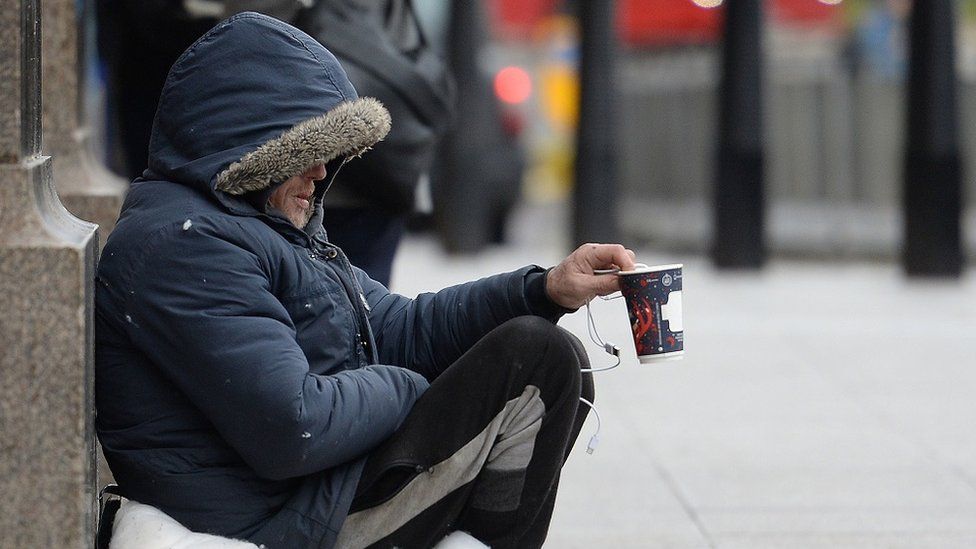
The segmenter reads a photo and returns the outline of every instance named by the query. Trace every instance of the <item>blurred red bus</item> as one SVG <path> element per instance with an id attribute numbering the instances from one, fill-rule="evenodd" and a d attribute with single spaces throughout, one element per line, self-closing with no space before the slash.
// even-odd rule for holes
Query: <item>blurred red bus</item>
<path id="1" fill-rule="evenodd" d="M 618 0 L 618 25 L 622 43 L 629 46 L 659 46 L 689 44 L 704 44 L 716 42 L 720 37 L 722 11 L 722 0 Z M 565 9 L 567 2 L 558 0 L 491 0 L 492 12 L 496 20 L 495 27 L 502 38 L 525 39 L 532 37 L 534 29 L 546 18 L 561 9 Z M 785 25 L 813 26 L 834 24 L 839 21 L 838 4 L 819 0 L 770 0 L 767 4 L 769 15 L 775 22 Z"/>

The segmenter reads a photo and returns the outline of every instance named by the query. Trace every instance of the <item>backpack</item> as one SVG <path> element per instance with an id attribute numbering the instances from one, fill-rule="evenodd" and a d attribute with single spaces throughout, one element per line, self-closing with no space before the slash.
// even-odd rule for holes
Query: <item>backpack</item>
<path id="1" fill-rule="evenodd" d="M 326 0 L 300 13 L 295 24 L 330 50 L 339 60 L 360 96 L 370 96 L 379 99 L 389 111 L 393 122 L 391 131 L 363 160 L 347 163 L 337 177 L 339 188 L 369 205 L 394 214 L 408 213 L 414 209 L 416 188 L 421 178 L 430 171 L 438 141 L 447 132 L 454 117 L 455 87 L 446 64 L 435 52 L 422 33 L 410 0 L 365 1 L 361 0 Z"/>

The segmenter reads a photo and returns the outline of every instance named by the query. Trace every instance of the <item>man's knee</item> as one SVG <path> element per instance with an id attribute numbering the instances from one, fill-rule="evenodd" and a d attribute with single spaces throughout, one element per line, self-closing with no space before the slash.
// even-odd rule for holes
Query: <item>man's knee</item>
<path id="1" fill-rule="evenodd" d="M 577 369 L 588 368 L 588 361 L 586 353 L 579 339 L 568 331 L 540 317 L 532 316 L 519 316 L 502 324 L 492 333 L 498 337 L 517 341 L 529 354 L 534 351 L 565 355 L 567 361 L 575 364 Z"/>
<path id="2" fill-rule="evenodd" d="M 554 324 L 540 317 L 534 316 L 520 316 L 509 320 L 501 324 L 491 333 L 497 336 L 508 338 L 515 338 L 519 341 L 529 343 L 543 344 L 550 336 L 551 332 L 557 328 Z"/>
<path id="3" fill-rule="evenodd" d="M 579 378 L 581 369 L 590 368 L 587 355 L 580 340 L 570 332 L 540 317 L 523 316 L 507 321 L 498 327 L 496 336 L 517 341 L 523 355 L 533 355 L 545 363 L 546 371 L 562 373 L 571 378 Z M 592 383 L 587 384 L 592 388 Z"/>
<path id="4" fill-rule="evenodd" d="M 520 316 L 505 322 L 491 332 L 490 337 L 496 338 L 495 345 L 501 343 L 504 348 L 515 350 L 520 358 L 533 357 L 538 360 L 532 362 L 544 362 L 543 368 L 547 371 L 572 380 L 572 384 L 580 387 L 581 396 L 591 401 L 594 395 L 592 376 L 588 373 L 581 374 L 580 370 L 591 368 L 588 356 L 582 343 L 574 334 L 540 317 L 530 316 Z"/>

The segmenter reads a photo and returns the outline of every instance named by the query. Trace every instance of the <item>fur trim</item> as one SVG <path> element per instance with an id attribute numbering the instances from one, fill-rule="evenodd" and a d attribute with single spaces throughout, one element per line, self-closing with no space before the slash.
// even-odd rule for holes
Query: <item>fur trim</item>
<path id="1" fill-rule="evenodd" d="M 108 549 L 260 549 L 252 543 L 207 534 L 192 532 L 160 510 L 154 507 L 129 500 L 123 502 L 114 521 L 112 538 Z"/>
<path id="2" fill-rule="evenodd" d="M 455 531 L 444 538 L 436 545 L 434 549 L 489 549 L 491 548 L 464 531 Z"/>
<path id="3" fill-rule="evenodd" d="M 339 157 L 359 156 L 387 135 L 390 129 L 391 123 L 389 112 L 377 99 L 365 97 L 350 101 L 344 102 L 322 115 L 304 121 L 287 130 L 279 137 L 263 144 L 257 149 L 245 155 L 218 175 L 215 189 L 234 195 L 265 189 L 273 183 L 283 181 L 302 172 L 315 164 L 328 162 Z"/>

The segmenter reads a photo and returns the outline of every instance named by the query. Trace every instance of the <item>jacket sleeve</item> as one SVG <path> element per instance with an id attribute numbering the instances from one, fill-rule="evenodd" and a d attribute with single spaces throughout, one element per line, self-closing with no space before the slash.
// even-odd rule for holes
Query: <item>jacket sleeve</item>
<path id="1" fill-rule="evenodd" d="M 424 293 L 412 299 L 393 293 L 357 269 L 358 278 L 370 307 L 370 322 L 376 341 L 380 362 L 400 365 L 423 374 L 430 382 L 486 334 L 504 322 L 518 316 L 529 315 L 541 316 L 553 322 L 569 311 L 554 304 L 545 296 L 544 284 L 547 271 L 537 266 L 528 266 L 521 269 L 446 288 L 434 293 Z"/>
<path id="2" fill-rule="evenodd" d="M 294 327 L 287 312 L 270 290 L 270 267 L 264 257 L 226 239 L 201 223 L 186 230 L 167 230 L 146 246 L 143 264 L 135 269 L 125 319 L 131 339 L 211 421 L 221 435 L 261 477 L 276 479 L 295 477 L 329 468 L 364 454 L 394 432 L 428 384 L 421 376 L 400 367 L 376 365 L 326 376 L 310 373 L 308 363 L 296 340 Z"/>

